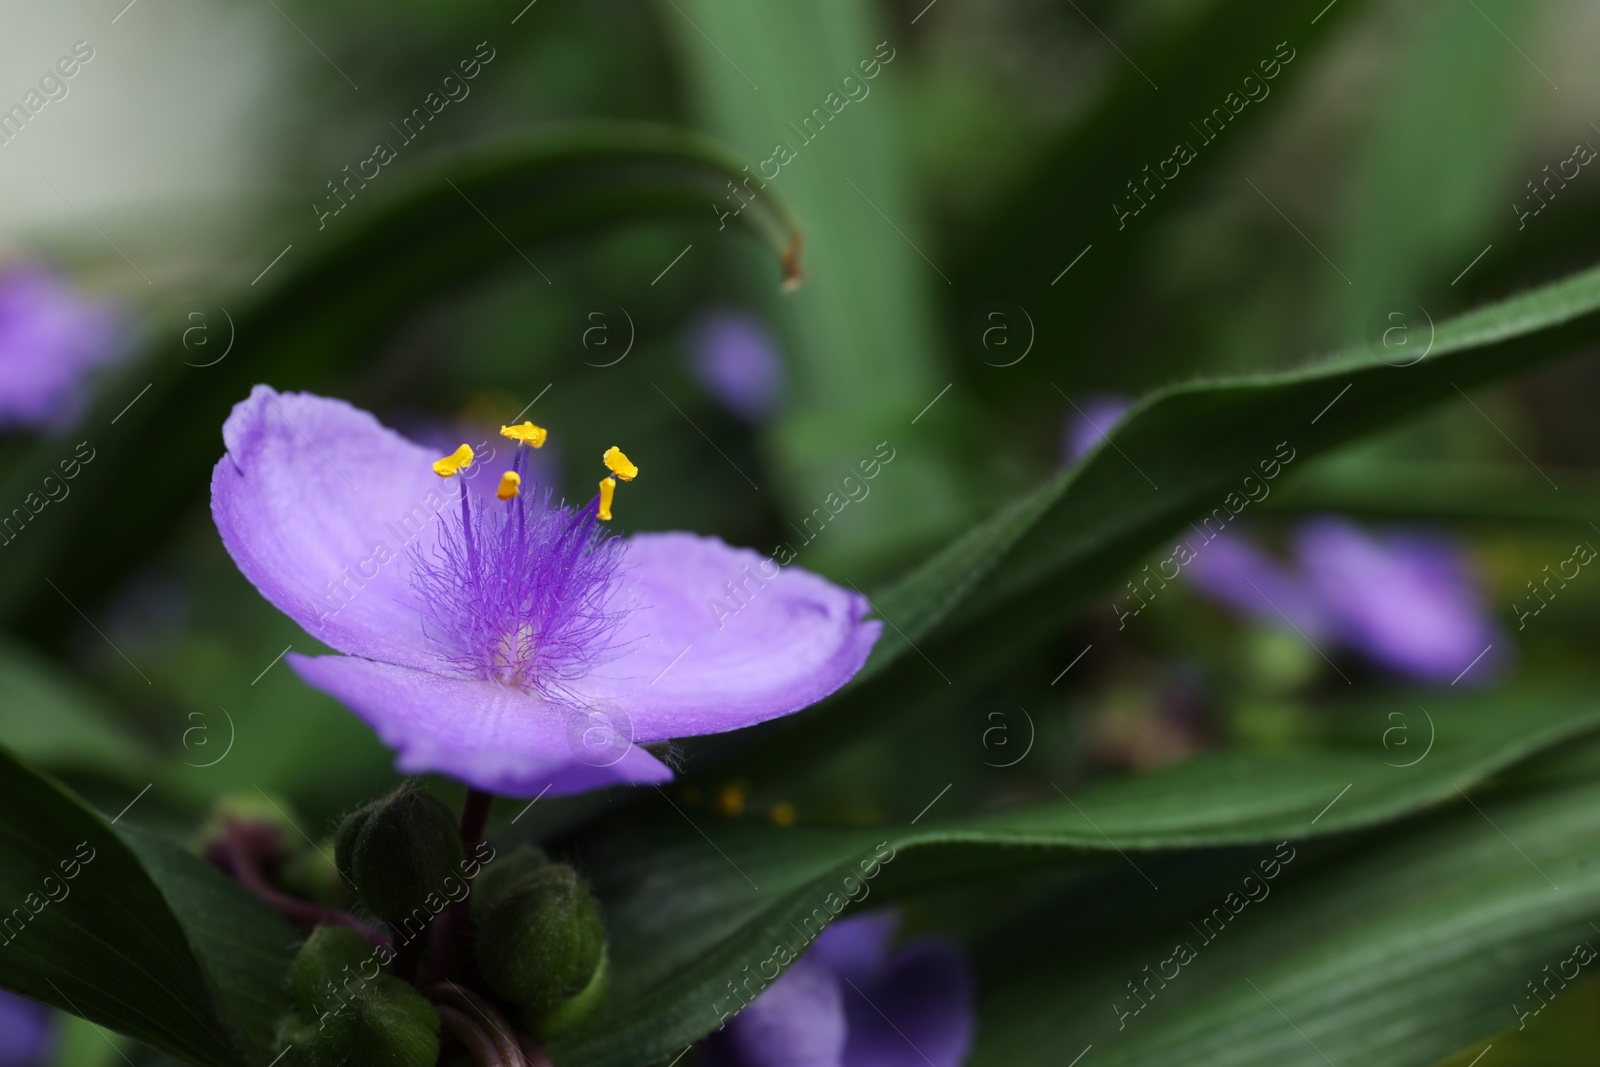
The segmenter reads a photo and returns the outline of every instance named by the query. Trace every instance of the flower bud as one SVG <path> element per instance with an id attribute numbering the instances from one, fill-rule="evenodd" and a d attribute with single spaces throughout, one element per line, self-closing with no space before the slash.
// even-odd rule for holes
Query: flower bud
<path id="1" fill-rule="evenodd" d="M 605 984 L 606 958 L 603 931 L 597 906 L 574 869 L 563 864 L 544 864 L 514 880 L 494 882 L 477 908 L 477 959 L 482 974 L 498 997 L 521 1008 L 524 1023 L 547 1037 L 570 1026 L 599 1004 Z"/>
<path id="2" fill-rule="evenodd" d="M 336 862 L 352 881 L 363 904 L 386 922 L 397 923 L 418 909 L 425 909 L 429 896 L 439 899 L 461 864 L 464 854 L 453 814 L 440 800 L 408 783 L 391 794 L 360 809 L 345 818 L 336 835 Z"/>
<path id="3" fill-rule="evenodd" d="M 380 951 L 350 929 L 322 925 L 315 929 L 297 956 L 291 972 L 291 987 L 295 1008 L 279 1021 L 276 1033 L 279 1049 L 296 1048 L 296 1062 L 312 1067 L 433 1067 L 439 1053 L 439 1018 L 431 1005 L 412 986 L 381 971 L 377 961 Z"/>
<path id="4" fill-rule="evenodd" d="M 549 864 L 549 860 L 541 850 L 534 846 L 524 844 L 485 865 L 473 884 L 474 910 L 480 915 L 504 898 L 517 884 Z"/>
<path id="5" fill-rule="evenodd" d="M 290 988 L 295 1006 L 300 1014 L 314 1018 L 357 995 L 378 969 L 376 963 L 378 950 L 353 930 L 343 927 L 322 925 L 316 927 L 298 952 L 291 969 Z"/>

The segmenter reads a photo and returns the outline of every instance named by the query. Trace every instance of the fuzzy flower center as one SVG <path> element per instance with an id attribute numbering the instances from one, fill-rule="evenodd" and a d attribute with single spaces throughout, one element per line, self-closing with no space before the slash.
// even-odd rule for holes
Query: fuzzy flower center
<path id="1" fill-rule="evenodd" d="M 623 577 L 624 543 L 600 524 L 609 517 L 614 480 L 607 478 L 595 500 L 579 509 L 554 500 L 550 489 L 525 491 L 526 447 L 542 447 L 547 432 L 526 422 L 500 432 L 517 443 L 514 467 L 502 474 L 493 500 L 483 499 L 462 485 L 460 515 L 441 515 L 441 536 L 432 552 L 414 551 L 411 583 L 424 604 L 424 630 L 453 668 L 466 675 L 497 681 L 559 703 L 570 703 L 567 687 L 619 652 L 615 635 L 630 610 L 616 594 Z M 475 462 L 472 450 L 465 445 L 432 466 L 442 478 L 454 477 Z M 623 457 L 615 466 L 607 453 L 608 469 L 625 464 L 630 476 L 638 471 Z"/>

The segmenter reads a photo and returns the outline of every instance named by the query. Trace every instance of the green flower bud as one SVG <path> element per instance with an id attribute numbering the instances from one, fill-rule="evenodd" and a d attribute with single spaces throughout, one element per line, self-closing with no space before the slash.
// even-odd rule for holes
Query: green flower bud
<path id="1" fill-rule="evenodd" d="M 479 967 L 489 985 L 501 999 L 520 1008 L 526 1024 L 546 1036 L 572 1025 L 600 1003 L 605 983 L 605 944 L 598 908 L 576 871 L 563 864 L 545 864 L 505 886 L 491 885 L 497 892 L 478 902 L 476 947 Z"/>
<path id="2" fill-rule="evenodd" d="M 365 806 L 345 818 L 336 835 L 336 862 L 353 882 L 364 905 L 385 921 L 397 923 L 417 910 L 437 911 L 426 904 L 430 896 L 441 902 L 447 890 L 447 879 L 457 879 L 464 854 L 454 816 L 442 802 L 408 782 L 390 795 Z"/>
<path id="3" fill-rule="evenodd" d="M 501 900 L 520 882 L 550 864 L 541 849 L 528 845 L 521 845 L 507 855 L 497 857 L 484 867 L 473 883 L 474 908 L 478 914 Z"/>
<path id="4" fill-rule="evenodd" d="M 315 928 L 296 956 L 290 972 L 290 988 L 295 1006 L 301 1015 L 313 1018 L 356 995 L 374 972 L 378 972 L 379 949 L 353 930 L 343 927 L 324 925 Z"/>
<path id="5" fill-rule="evenodd" d="M 586 1018 L 599 1008 L 604 997 L 609 970 L 609 960 L 602 943 L 600 959 L 587 985 L 575 995 L 540 1020 L 530 1014 L 528 1022 L 541 1038 L 548 1038 L 561 1034 Z"/>
<path id="6" fill-rule="evenodd" d="M 433 1067 L 439 1055 L 439 1018 L 431 1005 L 412 986 L 378 969 L 380 951 L 350 929 L 322 925 L 313 932 L 294 961 L 290 982 L 295 1009 L 279 1021 L 276 1033 L 279 1051 L 294 1047 L 294 1063 L 317 1067 Z"/>

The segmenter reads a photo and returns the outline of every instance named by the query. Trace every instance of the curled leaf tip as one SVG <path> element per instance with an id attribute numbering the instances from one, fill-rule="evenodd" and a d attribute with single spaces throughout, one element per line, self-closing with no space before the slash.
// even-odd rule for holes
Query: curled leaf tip
<path id="1" fill-rule="evenodd" d="M 800 257 L 803 240 L 802 234 L 797 230 L 792 235 L 790 243 L 782 255 L 781 263 L 783 274 L 782 288 L 784 292 L 791 292 L 799 288 L 804 279 L 804 271 L 800 262 Z"/>

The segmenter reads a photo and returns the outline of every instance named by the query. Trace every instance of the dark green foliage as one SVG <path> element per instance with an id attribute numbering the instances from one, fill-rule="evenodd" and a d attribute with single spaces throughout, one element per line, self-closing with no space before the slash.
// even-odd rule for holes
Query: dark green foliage
<path id="1" fill-rule="evenodd" d="M 162 838 L 132 831 L 120 833 L 81 801 L 0 751 L 0 805 L 19 816 L 0 824 L 0 885 L 5 943 L 0 949 L 0 984 L 132 1036 L 181 1059 L 208 1067 L 265 1066 L 273 1025 L 286 1003 L 284 981 L 296 937 L 292 928 L 212 868 Z"/>

